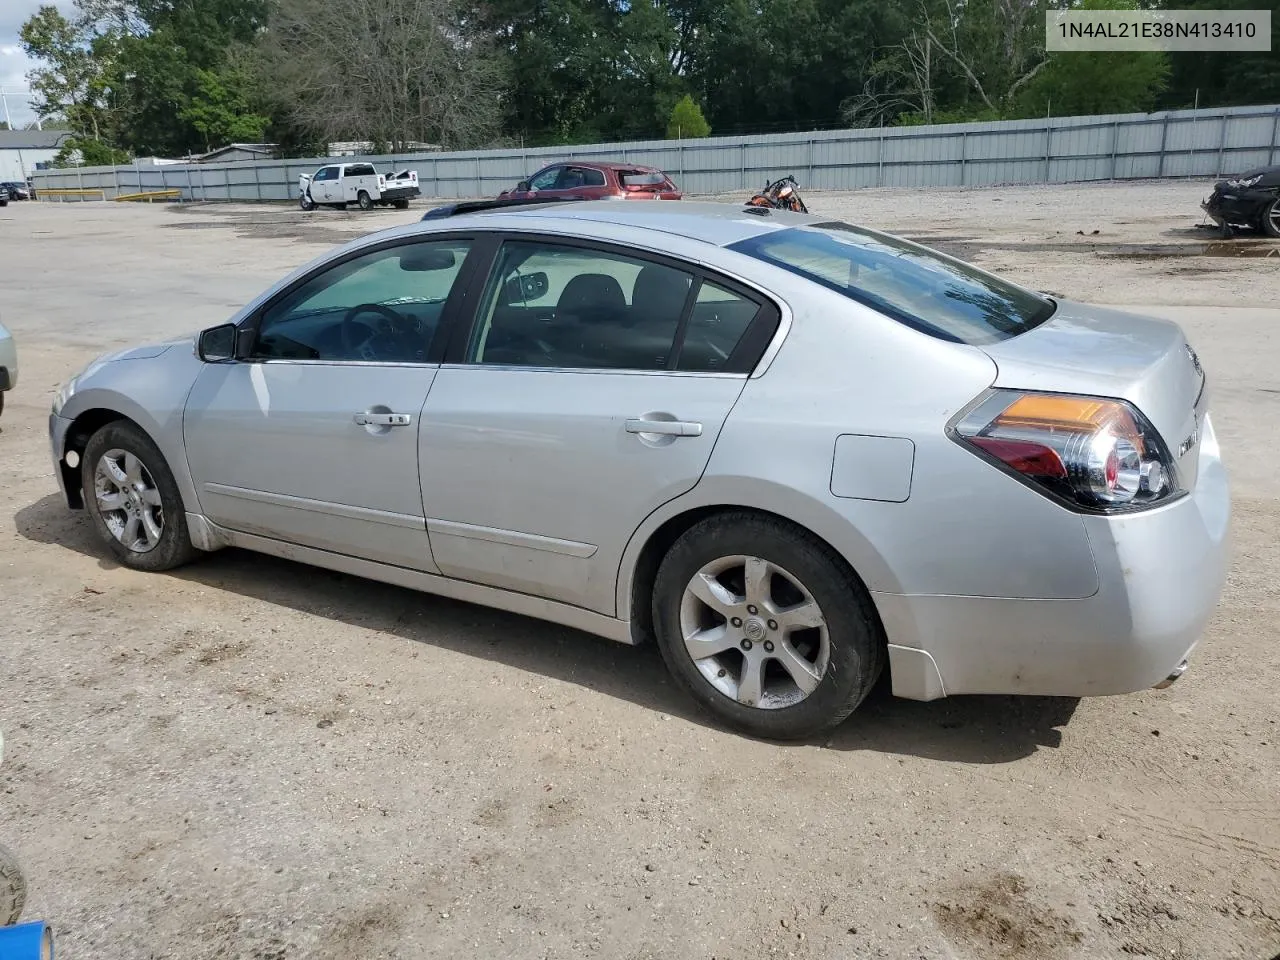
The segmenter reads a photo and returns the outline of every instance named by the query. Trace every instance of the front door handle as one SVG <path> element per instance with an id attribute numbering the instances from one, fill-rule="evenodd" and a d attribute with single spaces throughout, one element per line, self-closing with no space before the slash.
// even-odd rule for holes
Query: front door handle
<path id="1" fill-rule="evenodd" d="M 641 418 L 625 420 L 625 431 L 634 434 L 648 434 L 679 437 L 699 437 L 702 433 L 702 424 L 698 422 L 658 420 Z"/>
<path id="2" fill-rule="evenodd" d="M 377 413 L 363 412 L 354 414 L 354 421 L 357 425 L 366 426 L 385 426 L 389 427 L 410 425 L 413 417 L 409 414 L 388 412 L 389 413 Z"/>

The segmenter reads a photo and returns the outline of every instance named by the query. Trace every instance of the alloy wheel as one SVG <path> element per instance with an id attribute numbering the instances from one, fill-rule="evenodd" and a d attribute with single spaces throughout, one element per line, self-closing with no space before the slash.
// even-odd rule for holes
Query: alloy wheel
<path id="1" fill-rule="evenodd" d="M 815 598 L 795 576 L 776 564 L 756 556 L 729 556 L 704 565 L 691 579 L 683 594 L 679 621 L 685 649 L 700 672 L 721 694 L 745 706 L 767 709 L 788 708 L 806 699 L 818 687 L 827 670 L 831 650 L 827 621 Z"/>
<path id="2" fill-rule="evenodd" d="M 94 494 L 103 523 L 114 538 L 132 552 L 147 553 L 159 544 L 164 528 L 164 516 L 161 494 L 151 474 L 137 456 L 122 449 L 109 449 L 99 460 L 94 472 Z"/>

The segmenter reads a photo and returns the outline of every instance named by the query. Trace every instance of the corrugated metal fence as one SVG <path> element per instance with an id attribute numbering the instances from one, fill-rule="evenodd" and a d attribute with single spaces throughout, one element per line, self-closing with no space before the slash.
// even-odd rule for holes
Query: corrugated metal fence
<path id="1" fill-rule="evenodd" d="M 1165 177 L 1214 176 L 1280 162 L 1280 105 L 1135 114 L 713 138 L 679 141 L 651 141 L 579 146 L 367 157 L 385 172 L 406 167 L 417 169 L 424 196 L 448 198 L 493 195 L 550 162 L 568 159 L 614 159 L 663 168 L 689 194 L 712 194 L 756 189 L 772 177 L 793 173 L 805 189 L 853 189 L 867 187 L 944 187 Z M 298 174 L 311 173 L 329 159 L 306 159 L 153 166 L 122 166 L 40 171 L 34 176 L 37 190 L 93 190 L 74 199 L 111 198 L 150 191 L 177 190 L 184 201 L 279 201 L 296 199 Z"/>

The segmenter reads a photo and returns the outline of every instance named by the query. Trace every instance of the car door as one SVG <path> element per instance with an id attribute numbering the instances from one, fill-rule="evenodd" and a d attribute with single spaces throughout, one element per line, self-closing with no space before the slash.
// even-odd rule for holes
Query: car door
<path id="1" fill-rule="evenodd" d="M 313 180 L 312 189 L 312 200 L 318 203 L 329 203 L 336 202 L 340 199 L 335 192 L 335 187 L 338 182 L 338 174 L 339 168 L 335 166 L 328 166 L 320 169 Z M 320 191 L 317 195 L 317 186 Z"/>
<path id="2" fill-rule="evenodd" d="M 571 165 L 566 168 L 557 187 L 568 197 L 591 199 L 599 199 L 614 193 L 608 184 L 605 173 L 598 168 Z"/>
<path id="3" fill-rule="evenodd" d="M 434 573 L 425 527 L 418 471 L 418 446 L 422 407 L 438 368 L 432 349 L 442 350 L 444 333 L 458 309 L 472 241 L 463 237 L 385 243 L 323 266 L 278 295 L 244 324 L 242 360 L 205 365 L 188 398 L 183 427 L 188 460 L 203 512 L 212 522 L 234 530 Z"/>
<path id="4" fill-rule="evenodd" d="M 760 296 L 689 265 L 611 247 L 557 239 L 505 238 L 488 271 L 473 281 L 477 306 L 470 332 L 452 344 L 423 411 L 421 475 L 427 520 L 435 560 L 446 575 L 567 602 L 608 614 L 615 613 L 615 582 L 624 546 L 647 514 L 697 484 L 722 426 L 778 322 L 777 308 Z"/>

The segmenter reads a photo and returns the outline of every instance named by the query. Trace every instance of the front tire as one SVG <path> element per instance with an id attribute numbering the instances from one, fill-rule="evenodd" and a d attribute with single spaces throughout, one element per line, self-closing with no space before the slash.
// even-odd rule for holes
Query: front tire
<path id="1" fill-rule="evenodd" d="M 300 194 L 299 203 L 300 209 L 305 212 L 310 212 L 314 210 L 317 205 L 312 199 L 309 193 Z"/>
<path id="2" fill-rule="evenodd" d="M 361 210 L 366 211 L 371 211 L 374 207 L 374 202 L 370 196 L 366 191 L 360 190 L 357 197 L 357 202 Z"/>
<path id="3" fill-rule="evenodd" d="M 90 439 L 83 454 L 82 479 L 84 501 L 97 533 L 120 564 L 131 568 L 150 571 L 163 571 L 188 563 L 201 553 L 192 545 L 180 492 L 165 459 L 152 440 L 134 423 L 118 419 L 102 427 Z"/>
<path id="4" fill-rule="evenodd" d="M 17 858 L 7 847 L 0 845 L 0 927 L 16 924 L 21 916 L 27 894 L 27 884 Z"/>
<path id="5" fill-rule="evenodd" d="M 883 668 L 885 644 L 869 595 L 845 562 L 830 547 L 799 527 L 750 512 L 717 514 L 693 526 L 675 542 L 659 567 L 652 599 L 654 625 L 661 653 L 671 673 L 701 706 L 730 727 L 755 736 L 783 740 L 808 738 L 840 724 L 866 698 Z"/>
<path id="6" fill-rule="evenodd" d="M 1267 235 L 1274 238 L 1280 238 L 1280 198 L 1273 200 L 1264 208 L 1259 224 L 1263 232 Z"/>

